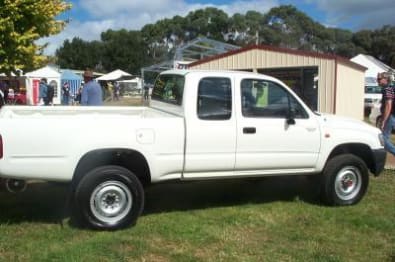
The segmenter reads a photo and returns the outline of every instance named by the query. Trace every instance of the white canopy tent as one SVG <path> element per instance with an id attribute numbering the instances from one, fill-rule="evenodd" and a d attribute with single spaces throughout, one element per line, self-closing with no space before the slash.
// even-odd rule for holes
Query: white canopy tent
<path id="1" fill-rule="evenodd" d="M 95 79 L 95 80 L 100 81 L 113 81 L 121 79 L 123 77 L 131 77 L 132 75 L 119 69 L 118 69 L 106 74 L 101 76 Z"/>
<path id="2" fill-rule="evenodd" d="M 55 91 L 53 102 L 55 104 L 60 104 L 61 91 L 60 84 L 61 78 L 61 74 L 55 69 L 49 66 L 47 66 L 25 74 L 27 78 L 26 94 L 27 98 L 27 103 L 35 106 L 38 102 L 39 84 L 41 78 L 47 78 L 48 84 L 53 86 Z"/>

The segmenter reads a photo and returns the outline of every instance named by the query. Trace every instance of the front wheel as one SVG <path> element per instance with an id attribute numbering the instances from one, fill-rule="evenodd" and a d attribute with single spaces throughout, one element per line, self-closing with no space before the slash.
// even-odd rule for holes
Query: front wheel
<path id="1" fill-rule="evenodd" d="M 323 179 L 321 195 L 324 202 L 330 205 L 336 205 L 340 206 L 347 205 L 352 205 L 357 203 L 362 199 L 366 192 L 369 182 L 369 175 L 368 170 L 364 162 L 360 158 L 350 154 L 343 154 L 335 157 L 329 160 L 323 172 Z"/>
<path id="2" fill-rule="evenodd" d="M 119 166 L 104 166 L 95 169 L 86 174 L 77 185 L 73 199 L 73 214 L 74 218 L 84 225 L 97 229 L 113 230 L 123 228 L 135 223 L 138 217 L 142 212 L 144 204 L 144 190 L 138 178 L 129 170 Z"/>

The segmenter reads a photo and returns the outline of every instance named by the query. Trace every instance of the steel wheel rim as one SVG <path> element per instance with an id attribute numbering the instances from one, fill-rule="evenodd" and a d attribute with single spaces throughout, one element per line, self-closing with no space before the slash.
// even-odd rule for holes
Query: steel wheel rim
<path id="1" fill-rule="evenodd" d="M 98 185 L 93 192 L 90 199 L 90 207 L 93 215 L 101 221 L 108 224 L 114 224 L 128 215 L 132 207 L 133 198 L 131 193 L 129 189 L 126 185 L 121 182 L 117 181 L 108 181 Z"/>
<path id="2" fill-rule="evenodd" d="M 335 184 L 335 191 L 337 196 L 342 200 L 349 200 L 354 198 L 359 192 L 361 188 L 362 184 L 362 177 L 360 172 L 359 169 L 353 166 L 348 166 L 343 168 L 342 168 L 338 173 L 336 177 Z"/>

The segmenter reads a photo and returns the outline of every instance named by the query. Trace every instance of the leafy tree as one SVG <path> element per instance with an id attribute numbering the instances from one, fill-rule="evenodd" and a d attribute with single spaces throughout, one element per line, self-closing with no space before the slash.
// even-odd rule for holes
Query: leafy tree
<path id="1" fill-rule="evenodd" d="M 307 50 L 322 51 L 325 47 L 322 37 L 326 30 L 323 26 L 315 22 L 309 17 L 295 8 L 294 6 L 288 5 L 272 8 L 264 17 L 264 34 L 263 39 L 266 43 L 274 45 L 283 46 L 289 48 Z"/>
<path id="2" fill-rule="evenodd" d="M 118 68 L 133 74 L 140 74 L 140 68 L 146 65 L 147 61 L 147 55 L 142 51 L 147 49 L 140 31 L 133 31 L 121 30 L 117 31 L 109 30 L 101 34 L 101 38 L 103 43 L 103 57 L 102 62 L 105 70 L 110 71 Z"/>
<path id="3" fill-rule="evenodd" d="M 243 45 L 245 40 L 247 36 L 246 31 L 247 33 L 247 24 L 245 16 L 241 14 L 237 13 L 236 13 L 229 19 L 228 28 L 228 33 L 226 36 L 231 43 L 234 44 L 239 45 Z"/>
<path id="4" fill-rule="evenodd" d="M 386 25 L 380 29 L 373 31 L 372 42 L 372 47 L 369 53 L 379 59 L 393 68 L 395 67 L 395 26 Z"/>
<path id="5" fill-rule="evenodd" d="M 148 55 L 152 57 L 154 60 L 158 57 L 160 57 L 159 53 L 163 48 L 164 31 L 162 33 L 158 25 L 159 24 L 153 25 L 154 24 L 149 24 L 145 26 L 141 29 L 143 40 L 144 40 L 147 46 L 147 51 Z"/>
<path id="6" fill-rule="evenodd" d="M 244 46 L 257 43 L 267 44 L 295 49 L 335 54 L 350 58 L 359 53 L 364 53 L 372 55 L 390 66 L 395 67 L 395 26 L 387 26 L 373 31 L 365 30 L 354 33 L 348 30 L 336 28 L 328 28 L 313 20 L 308 16 L 291 5 L 272 8 L 266 15 L 253 10 L 243 14 L 236 13 L 231 17 L 221 10 L 214 8 L 207 8 L 193 11 L 184 17 L 176 16 L 170 19 L 162 19 L 153 24 L 146 25 L 139 31 L 114 31 L 110 30 L 102 34 L 102 41 L 85 42 L 80 39 L 67 40 L 57 52 L 59 65 L 74 68 L 84 69 L 85 67 L 98 68 L 108 71 L 119 68 L 132 73 L 137 73 L 141 67 L 171 59 L 174 55 L 175 49 L 181 45 L 200 36 L 205 36 L 217 40 Z"/>
<path id="7" fill-rule="evenodd" d="M 361 30 L 361 31 L 354 33 L 352 39 L 353 43 L 361 48 L 366 52 L 366 51 L 371 50 L 372 46 L 372 31 L 368 30 Z"/>
<path id="8" fill-rule="evenodd" d="M 0 70 L 9 73 L 16 70 L 17 68 L 27 70 L 42 64 L 46 58 L 42 55 L 42 51 L 45 46 L 39 46 L 34 42 L 40 38 L 55 34 L 61 31 L 65 25 L 65 21 L 56 20 L 57 15 L 70 8 L 71 5 L 61 0 L 37 0 L 33 1 L 19 0 L 1 0 L 0 11 Z"/>
<path id="9" fill-rule="evenodd" d="M 262 28 L 261 28 L 264 22 L 264 17 L 261 13 L 254 11 L 248 11 L 245 16 L 246 20 L 247 28 L 246 33 L 245 44 L 255 44 L 256 42 L 260 43 L 260 36 L 261 36 L 260 32 L 262 32 Z"/>
<path id="10" fill-rule="evenodd" d="M 96 69 L 101 67 L 101 59 L 103 51 L 103 43 L 98 41 L 87 42 L 77 37 L 74 37 L 71 42 L 69 40 L 65 40 L 61 48 L 58 48 L 55 53 L 58 60 L 57 61 L 58 65 L 62 68 L 70 68 L 75 69 L 84 70 L 88 68 Z"/>

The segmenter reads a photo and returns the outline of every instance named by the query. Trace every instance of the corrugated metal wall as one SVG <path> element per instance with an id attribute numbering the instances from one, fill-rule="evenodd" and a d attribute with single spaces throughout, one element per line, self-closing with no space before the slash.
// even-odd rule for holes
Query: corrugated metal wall
<path id="1" fill-rule="evenodd" d="M 364 93 L 364 72 L 356 70 L 340 63 L 337 63 L 337 83 L 336 106 L 336 114 L 339 115 L 347 116 L 359 119 L 363 119 L 364 109 L 364 99 L 363 101 Z"/>
<path id="2" fill-rule="evenodd" d="M 191 65 L 190 68 L 196 69 L 217 70 L 251 70 L 256 72 L 258 69 L 302 67 L 318 66 L 318 110 L 322 112 L 333 113 L 337 113 L 360 119 L 363 119 L 363 96 L 364 88 L 360 84 L 364 79 L 364 72 L 345 65 L 337 64 L 335 59 L 317 55 L 318 56 L 300 54 L 289 52 L 282 52 L 269 50 L 265 50 L 257 48 L 220 57 L 214 59 Z M 353 105 L 350 104 L 350 96 L 343 96 L 349 93 L 353 93 Z M 337 73 L 340 75 L 336 76 L 336 66 L 338 66 Z M 337 92 L 334 91 L 337 86 Z M 337 96 L 335 101 L 335 94 Z"/>

